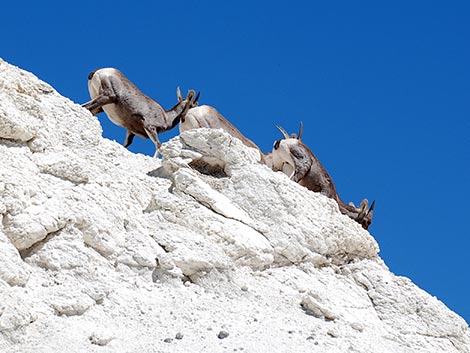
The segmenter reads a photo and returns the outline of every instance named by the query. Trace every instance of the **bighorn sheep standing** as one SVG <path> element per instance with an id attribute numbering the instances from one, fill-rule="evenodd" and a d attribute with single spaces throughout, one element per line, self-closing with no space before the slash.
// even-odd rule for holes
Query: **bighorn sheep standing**
<path id="1" fill-rule="evenodd" d="M 195 99 L 191 107 L 185 115 L 181 117 L 181 121 L 179 127 L 181 134 L 181 132 L 193 129 L 204 128 L 222 129 L 231 135 L 239 139 L 246 146 L 257 149 L 260 153 L 262 162 L 264 162 L 265 155 L 264 155 L 256 144 L 246 137 L 233 125 L 213 107 L 205 105 L 201 106 L 197 106 L 197 99 Z M 178 98 L 179 102 L 183 102 L 183 97 L 179 93 Z"/>
<path id="2" fill-rule="evenodd" d="M 161 144 L 158 138 L 158 133 L 170 130 L 178 124 L 182 116 L 184 116 L 194 101 L 194 91 L 191 89 L 185 99 L 180 99 L 174 107 L 166 111 L 155 101 L 143 93 L 129 80 L 118 70 L 114 68 L 103 68 L 90 73 L 88 77 L 88 84 L 91 100 L 82 106 L 86 108 L 94 115 L 104 111 L 112 122 L 128 130 L 126 136 L 123 146 L 127 147 L 131 144 L 135 135 L 144 138 L 150 138 L 156 146 L 156 155 Z M 178 87 L 177 96 L 182 97 Z"/>
<path id="3" fill-rule="evenodd" d="M 363 229 L 368 229 L 372 221 L 373 211 L 375 204 L 375 200 L 368 209 L 368 200 L 364 199 L 358 208 L 351 204 L 346 204 L 340 199 L 333 182 L 331 178 L 317 158 L 305 144 L 301 142 L 302 132 L 302 125 L 301 123 L 298 137 L 294 134 L 288 135 L 282 127 L 277 126 L 285 138 L 275 141 L 271 155 L 272 159 L 272 169 L 276 171 L 282 171 L 294 181 L 315 192 L 319 192 L 337 201 L 340 211 L 362 225 Z"/>

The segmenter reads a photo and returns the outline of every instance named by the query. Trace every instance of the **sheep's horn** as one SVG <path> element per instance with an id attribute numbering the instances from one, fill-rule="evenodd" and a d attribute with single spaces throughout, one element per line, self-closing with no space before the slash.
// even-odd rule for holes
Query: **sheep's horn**
<path id="1" fill-rule="evenodd" d="M 367 213 L 367 217 L 368 215 L 372 215 L 373 213 L 373 212 L 375 205 L 375 200 L 374 200 L 371 205 Z"/>
<path id="2" fill-rule="evenodd" d="M 290 138 L 290 137 L 287 133 L 281 126 L 277 125 L 276 127 L 277 127 L 284 137 L 286 139 Z"/>
<path id="3" fill-rule="evenodd" d="M 199 91 L 196 96 L 193 103 L 196 104 L 197 104 L 200 96 L 200 91 Z"/>
<path id="4" fill-rule="evenodd" d="M 301 120 L 300 124 L 299 133 L 297 139 L 300 141 L 302 137 L 303 129 L 303 125 Z"/>
<path id="5" fill-rule="evenodd" d="M 180 87 L 178 85 L 177 90 L 177 96 L 179 102 L 180 100 L 180 103 L 183 99 L 181 93 Z"/>

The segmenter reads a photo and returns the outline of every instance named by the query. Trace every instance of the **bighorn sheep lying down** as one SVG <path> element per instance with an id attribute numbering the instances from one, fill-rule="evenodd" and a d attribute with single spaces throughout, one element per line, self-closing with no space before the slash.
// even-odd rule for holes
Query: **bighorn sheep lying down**
<path id="1" fill-rule="evenodd" d="M 155 101 L 143 93 L 129 80 L 118 70 L 114 68 L 103 68 L 90 73 L 88 77 L 88 84 L 91 100 L 82 106 L 86 108 L 94 115 L 104 111 L 112 122 L 126 129 L 127 133 L 124 143 L 124 147 L 131 145 L 135 135 L 144 138 L 150 138 L 156 146 L 156 155 L 161 144 L 158 138 L 158 133 L 166 131 L 171 129 L 179 123 L 182 116 L 184 116 L 193 103 L 195 92 L 191 89 L 185 99 L 180 99 L 174 107 L 166 111 Z M 182 97 L 178 87 L 177 92 L 177 96 Z"/>
<path id="2" fill-rule="evenodd" d="M 288 135 L 282 127 L 277 126 L 285 138 L 275 141 L 271 155 L 272 159 L 272 169 L 276 171 L 282 171 L 294 181 L 315 192 L 319 192 L 337 201 L 341 213 L 346 215 L 358 222 L 364 229 L 368 229 L 372 221 L 373 211 L 375 204 L 375 200 L 368 209 L 368 200 L 364 199 L 358 208 L 351 204 L 346 204 L 340 199 L 333 182 L 331 178 L 317 158 L 305 144 L 301 142 L 302 132 L 302 125 L 301 123 L 298 137 L 294 134 Z"/>
<path id="3" fill-rule="evenodd" d="M 197 106 L 197 100 L 195 100 L 192 106 L 185 115 L 181 117 L 179 128 L 181 132 L 193 129 L 204 128 L 222 129 L 231 135 L 239 139 L 246 146 L 257 149 L 260 153 L 263 162 L 265 156 L 256 144 L 247 138 L 233 125 L 213 107 L 205 105 L 201 106 Z M 183 98 L 180 94 L 178 97 L 179 102 L 183 102 Z"/>

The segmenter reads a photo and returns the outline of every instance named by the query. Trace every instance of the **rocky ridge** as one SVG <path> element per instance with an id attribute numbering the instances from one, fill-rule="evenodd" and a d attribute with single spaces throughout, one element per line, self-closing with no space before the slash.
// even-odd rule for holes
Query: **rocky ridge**
<path id="1" fill-rule="evenodd" d="M 68 352 L 227 352 L 470 352 L 470 331 L 465 321 L 439 301 L 414 285 L 409 279 L 392 274 L 378 255 L 379 248 L 373 237 L 348 217 L 341 215 L 335 202 L 305 189 L 258 163 L 259 153 L 222 131 L 204 129 L 188 131 L 164 144 L 161 159 L 131 153 L 115 142 L 102 138 L 99 120 L 31 74 L 0 60 L 0 314 L 0 352 L 62 352 L 65 346 Z"/>

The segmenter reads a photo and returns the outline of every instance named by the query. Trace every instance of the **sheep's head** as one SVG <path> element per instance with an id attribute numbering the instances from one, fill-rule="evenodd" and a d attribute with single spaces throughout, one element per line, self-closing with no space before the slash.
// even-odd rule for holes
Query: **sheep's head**
<path id="1" fill-rule="evenodd" d="M 357 208 L 353 203 L 345 204 L 341 202 L 340 207 L 341 213 L 345 214 L 360 224 L 364 229 L 368 229 L 372 222 L 373 212 L 375 205 L 375 199 L 369 208 L 368 200 L 365 198 Z"/>
<path id="2" fill-rule="evenodd" d="M 375 200 L 374 200 L 371 205 L 369 209 L 368 204 L 368 200 L 364 199 L 361 203 L 359 207 L 359 212 L 357 217 L 355 220 L 362 225 L 363 228 L 367 230 L 369 226 L 370 226 L 372 222 L 373 212 L 375 205 Z"/>
<path id="3" fill-rule="evenodd" d="M 200 92 L 196 93 L 198 94 L 196 95 L 194 90 L 189 90 L 186 98 L 183 98 L 179 87 L 177 87 L 177 94 L 178 102 L 180 103 L 185 102 L 189 104 L 188 109 L 190 109 L 198 106 L 198 101 L 200 96 Z"/>
<path id="4" fill-rule="evenodd" d="M 299 134 L 297 135 L 294 133 L 293 132 L 290 136 L 281 126 L 277 125 L 277 127 L 282 134 L 284 138 L 283 139 L 279 139 L 275 141 L 273 146 L 273 150 L 277 150 L 280 146 L 281 141 L 285 140 L 286 139 L 296 139 L 300 141 L 301 141 L 303 130 L 303 125 L 301 121 L 300 123 Z"/>
<path id="5" fill-rule="evenodd" d="M 301 141 L 303 127 L 301 122 L 300 124 L 300 128 L 298 136 L 294 133 L 290 135 L 281 127 L 277 126 L 284 138 L 276 140 L 273 145 L 272 151 L 269 156 L 270 167 L 275 171 L 282 171 L 291 178 L 295 171 L 295 163 L 292 154 L 293 146 L 295 150 L 294 145 L 301 145 L 303 149 L 305 147 Z"/>
<path id="6" fill-rule="evenodd" d="M 181 122 L 185 122 L 185 117 L 189 109 L 193 108 L 198 106 L 198 101 L 200 96 L 200 92 L 198 92 L 196 96 L 194 89 L 189 90 L 186 98 L 183 98 L 179 87 L 177 87 L 177 95 L 178 101 L 177 105 L 182 105 L 183 109 L 179 116 L 180 116 Z"/>

